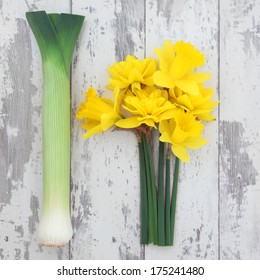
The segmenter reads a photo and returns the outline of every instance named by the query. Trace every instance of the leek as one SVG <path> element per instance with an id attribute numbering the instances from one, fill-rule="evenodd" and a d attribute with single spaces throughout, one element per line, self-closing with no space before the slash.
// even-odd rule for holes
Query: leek
<path id="1" fill-rule="evenodd" d="M 84 20 L 83 16 L 67 14 L 48 14 L 44 11 L 39 11 L 35 12 L 27 12 L 26 15 L 28 22 L 33 32 L 39 47 L 42 59 L 43 85 L 42 115 L 43 153 L 43 194 L 42 215 L 39 227 L 39 236 L 41 244 L 47 246 L 62 246 L 69 242 L 72 235 L 72 228 L 70 216 L 70 68 L 73 51 Z"/>

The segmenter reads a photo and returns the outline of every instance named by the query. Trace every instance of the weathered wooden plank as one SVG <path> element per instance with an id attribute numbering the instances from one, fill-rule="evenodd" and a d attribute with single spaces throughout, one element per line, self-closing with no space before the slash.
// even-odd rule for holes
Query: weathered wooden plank
<path id="1" fill-rule="evenodd" d="M 68 258 L 68 247 L 61 249 L 52 249 L 44 248 L 38 245 L 37 228 L 40 216 L 42 184 L 41 139 L 41 106 L 42 86 L 41 59 L 37 45 L 26 21 L 25 12 L 29 10 L 39 10 L 46 9 L 50 12 L 58 12 L 62 11 L 69 12 L 70 5 L 68 0 L 54 2 L 50 0 L 46 1 L 13 1 L 1 0 L 0 5 L 0 105 L 0 229 L 0 259 L 23 259 Z"/>
<path id="2" fill-rule="evenodd" d="M 70 12 L 70 1 L 13 1 L 1 0 L 0 5 L 0 227 L 0 259 L 74 258 L 91 259 L 136 259 L 144 257 L 144 252 L 139 243 L 139 183 L 137 146 L 133 135 L 125 132 L 109 132 L 84 141 L 79 123 L 74 117 L 76 108 L 83 99 L 83 91 L 92 85 L 99 89 L 100 94 L 109 95 L 105 87 L 107 75 L 105 69 L 116 59 L 121 59 L 129 52 L 141 57 L 145 54 L 154 56 L 152 49 L 161 46 L 165 39 L 176 41 L 180 39 L 189 40 L 205 53 L 208 59 L 205 69 L 213 73 L 213 78 L 207 85 L 216 88 L 217 83 L 218 45 L 218 12 L 217 1 L 202 4 L 196 0 L 178 1 L 146 1 L 146 11 L 143 1 L 77 1 L 73 2 L 73 12 L 86 15 L 86 21 L 73 63 L 72 102 L 73 115 L 72 146 L 72 211 L 74 230 L 70 256 L 68 246 L 63 249 L 49 249 L 38 246 L 37 229 L 40 216 L 42 179 L 41 150 L 41 104 L 42 84 L 40 55 L 34 38 L 25 20 L 25 11 L 46 9 L 50 12 Z M 209 146 L 193 153 L 193 161 L 189 164 L 181 167 L 181 177 L 178 198 L 175 246 L 171 248 L 146 247 L 146 259 L 185 259 L 218 258 L 218 248 L 222 259 L 260 259 L 260 211 L 258 205 L 260 197 L 259 175 L 260 161 L 259 127 L 260 121 L 257 117 L 259 110 L 259 37 L 260 4 L 257 0 L 221 1 L 220 5 L 220 90 L 221 94 L 220 125 L 220 197 L 218 201 L 217 174 L 218 169 L 217 146 L 217 123 L 207 125 L 205 136 L 211 141 Z M 220 228 L 218 233 L 218 202 L 220 207 Z M 146 39 L 144 27 L 146 13 Z"/>
<path id="3" fill-rule="evenodd" d="M 220 0 L 220 82 L 221 104 L 220 117 L 221 121 L 220 132 L 220 235 L 220 258 L 225 259 L 260 259 L 260 210 L 259 206 L 260 196 L 260 183 L 259 179 L 260 161 L 260 144 L 259 140 L 260 126 L 259 112 L 260 108 L 259 100 L 260 96 L 260 74 L 259 70 L 260 64 L 260 2 L 251 0 L 229 1 Z"/>
<path id="4" fill-rule="evenodd" d="M 144 53 L 144 2 L 136 0 L 122 1 L 72 1 L 72 11 L 86 16 L 86 22 L 81 34 L 81 38 L 73 66 L 72 100 L 73 112 L 73 132 L 71 173 L 72 183 L 72 211 L 74 230 L 74 235 L 71 245 L 71 258 L 76 259 L 138 259 L 143 258 L 143 251 L 140 245 L 139 236 L 139 181 L 137 143 L 134 135 L 128 132 L 108 132 L 96 136 L 88 140 L 82 139 L 83 133 L 79 121 L 74 119 L 76 109 L 84 98 L 83 92 L 91 86 L 96 87 L 101 95 L 112 96 L 105 88 L 108 75 L 106 68 L 116 60 L 120 60 L 130 53 L 142 57 Z"/>
<path id="5" fill-rule="evenodd" d="M 217 142 L 218 136 L 218 122 L 207 124 L 204 136 L 210 141 L 208 145 L 200 150 L 191 153 L 191 162 L 188 164 L 181 164 L 178 198 L 176 214 L 177 218 L 175 230 L 175 242 L 173 247 L 163 248 L 152 246 L 147 246 L 145 252 L 146 259 L 218 259 L 218 160 L 217 156 L 218 150 Z M 202 3 L 194 0 L 181 1 L 177 0 L 171 1 L 166 0 L 158 1 L 148 1 L 146 5 L 146 54 L 154 57 L 153 48 L 162 46 L 164 40 L 170 39 L 174 42 L 181 40 L 189 41 L 204 53 L 207 60 L 204 70 L 212 73 L 212 78 L 206 85 L 216 89 L 217 85 L 218 71 L 218 1 L 210 1 Z M 217 115 L 217 109 L 214 114 Z M 215 97 L 217 100 L 217 93 Z"/>

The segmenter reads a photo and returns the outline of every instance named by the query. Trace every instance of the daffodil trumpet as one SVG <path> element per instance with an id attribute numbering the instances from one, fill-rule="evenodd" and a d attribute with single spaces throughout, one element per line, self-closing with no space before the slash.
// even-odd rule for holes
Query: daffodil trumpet
<path id="1" fill-rule="evenodd" d="M 140 238 L 141 244 L 153 244 L 161 246 L 173 246 L 174 238 L 175 219 L 177 206 L 177 191 L 180 161 L 187 163 L 190 162 L 189 149 L 198 149 L 206 144 L 207 140 L 203 138 L 204 122 L 216 120 L 212 112 L 218 101 L 212 102 L 213 89 L 205 88 L 203 82 L 210 78 L 210 73 L 197 72 L 197 68 L 203 66 L 205 59 L 204 55 L 190 43 L 180 41 L 173 44 L 167 39 L 160 50 L 158 47 L 154 50 L 159 59 L 149 58 L 139 59 L 132 55 L 127 55 L 123 61 L 116 62 L 108 68 L 109 76 L 107 89 L 113 90 L 113 100 L 98 96 L 94 88 L 89 88 L 86 94 L 86 100 L 79 107 L 76 117 L 83 120 L 81 125 L 86 131 L 83 137 L 87 138 L 95 134 L 101 133 L 111 128 L 115 130 L 122 129 L 136 132 L 139 152 L 140 176 Z M 152 151 L 151 138 L 159 134 L 159 148 L 155 151 L 155 144 Z M 173 183 L 171 183 L 171 156 L 175 156 Z M 153 154 L 159 154 L 158 161 L 158 174 L 155 171 Z M 156 129 L 160 133 L 153 133 Z"/>
<path id="2" fill-rule="evenodd" d="M 62 246 L 69 242 L 72 235 L 72 228 L 70 216 L 70 68 L 73 51 L 84 20 L 83 16 L 68 14 L 48 14 L 44 11 L 38 11 L 36 12 L 27 12 L 26 15 L 28 22 L 33 32 L 39 47 L 42 59 L 43 85 L 42 110 L 42 129 L 43 161 L 43 194 L 42 213 L 39 228 L 39 234 L 40 244 L 47 246 Z"/>

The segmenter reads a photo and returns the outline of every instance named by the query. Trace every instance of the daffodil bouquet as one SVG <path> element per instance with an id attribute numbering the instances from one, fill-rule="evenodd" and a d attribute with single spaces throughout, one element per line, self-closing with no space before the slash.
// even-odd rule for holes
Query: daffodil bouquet
<path id="1" fill-rule="evenodd" d="M 86 101 L 80 105 L 76 117 L 83 120 L 82 126 L 86 131 L 83 137 L 88 138 L 95 134 L 103 132 L 113 127 L 133 131 L 136 135 L 138 142 L 140 166 L 140 192 L 141 244 L 147 244 L 151 243 L 162 246 L 173 245 L 176 202 L 180 160 L 184 162 L 189 162 L 188 149 L 197 149 L 206 144 L 207 140 L 202 137 L 204 126 L 202 121 L 212 121 L 216 118 L 210 114 L 219 101 L 212 102 L 213 89 L 203 87 L 203 82 L 211 77 L 208 73 L 195 72 L 195 68 L 200 67 L 204 64 L 205 58 L 192 44 L 179 41 L 173 45 L 169 40 L 164 43 L 162 49 L 154 49 L 159 59 L 147 58 L 141 60 L 130 54 L 123 61 L 117 62 L 107 69 L 110 75 L 108 89 L 113 92 L 113 100 L 97 96 L 95 88 L 89 88 L 86 94 Z M 158 175 L 155 171 L 151 141 L 155 137 L 159 137 L 158 157 Z M 175 155 L 174 176 L 172 185 L 170 178 L 171 168 L 170 164 L 172 155 Z"/>

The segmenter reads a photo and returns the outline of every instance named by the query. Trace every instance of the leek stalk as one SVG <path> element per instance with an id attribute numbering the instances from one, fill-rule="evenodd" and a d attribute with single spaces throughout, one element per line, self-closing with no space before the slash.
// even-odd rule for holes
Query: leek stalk
<path id="1" fill-rule="evenodd" d="M 42 112 L 43 175 L 43 194 L 42 215 L 39 228 L 39 236 L 41 244 L 47 246 L 63 246 L 69 241 L 72 235 L 72 228 L 70 216 L 70 68 L 73 51 L 84 20 L 83 16 L 67 14 L 48 14 L 44 11 L 39 11 L 35 12 L 27 12 L 26 15 L 28 22 L 33 32 L 39 47 L 42 59 L 43 85 Z"/>

